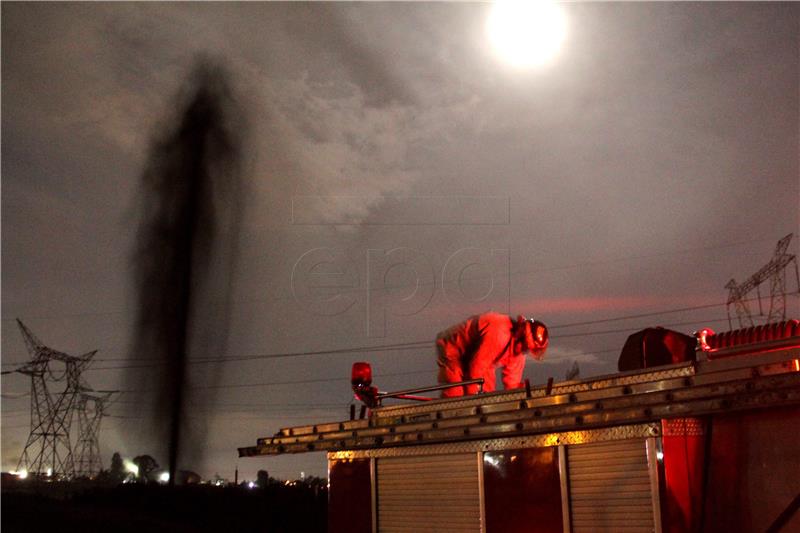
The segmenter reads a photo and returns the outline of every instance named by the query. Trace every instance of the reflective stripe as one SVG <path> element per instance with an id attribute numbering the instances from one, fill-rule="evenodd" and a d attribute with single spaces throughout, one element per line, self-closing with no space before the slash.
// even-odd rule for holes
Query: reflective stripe
<path id="1" fill-rule="evenodd" d="M 448 455 L 377 458 L 377 491 L 378 529 L 379 533 L 438 531 L 479 533 L 481 522 L 478 463 L 474 452 Z"/>

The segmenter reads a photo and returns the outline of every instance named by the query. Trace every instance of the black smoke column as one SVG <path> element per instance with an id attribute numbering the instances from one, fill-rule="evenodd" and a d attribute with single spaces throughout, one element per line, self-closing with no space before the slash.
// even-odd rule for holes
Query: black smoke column
<path id="1" fill-rule="evenodd" d="M 217 283 L 219 265 L 231 258 L 223 246 L 235 242 L 238 228 L 240 187 L 241 123 L 226 76 L 221 68 L 205 59 L 199 62 L 174 108 L 178 112 L 152 143 L 143 176 L 143 217 L 139 231 L 134 265 L 138 290 L 137 327 L 134 343 L 134 357 L 157 360 L 156 371 L 148 376 L 147 388 L 154 389 L 155 411 L 151 421 L 160 452 L 166 444 L 171 485 L 175 483 L 179 460 L 186 442 L 187 357 L 207 349 L 209 332 L 217 340 L 226 336 L 227 323 L 208 319 L 206 302 L 227 301 L 228 283 Z M 227 265 L 226 276 L 232 274 L 232 265 Z"/>

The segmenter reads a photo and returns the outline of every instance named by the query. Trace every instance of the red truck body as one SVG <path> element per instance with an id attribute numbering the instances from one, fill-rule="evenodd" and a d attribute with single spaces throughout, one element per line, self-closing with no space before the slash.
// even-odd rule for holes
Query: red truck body
<path id="1" fill-rule="evenodd" d="M 242 456 L 327 451 L 329 466 L 329 531 L 345 533 L 451 531 L 502 533 L 529 532 L 696 532 L 800 531 L 800 454 L 797 449 L 800 432 L 800 328 L 795 320 L 768 328 L 753 328 L 704 337 L 698 347 L 697 360 L 523 390 L 503 391 L 460 398 L 373 408 L 367 418 L 283 429 L 274 436 L 259 439 L 256 446 L 239 449 Z"/>

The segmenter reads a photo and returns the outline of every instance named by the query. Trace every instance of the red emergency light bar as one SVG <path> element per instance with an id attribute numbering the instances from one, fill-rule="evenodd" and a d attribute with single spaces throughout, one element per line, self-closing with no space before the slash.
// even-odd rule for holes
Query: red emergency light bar
<path id="1" fill-rule="evenodd" d="M 378 396 L 379 392 L 377 388 L 371 386 L 372 382 L 372 372 L 370 364 L 366 362 L 357 362 L 352 364 L 351 377 L 351 385 L 356 398 L 361 401 L 369 407 L 374 407 L 378 405 Z"/>
<path id="2" fill-rule="evenodd" d="M 352 364 L 351 379 L 351 383 L 355 389 L 357 387 L 361 388 L 370 386 L 372 382 L 372 372 L 370 364 L 366 362 L 357 362 Z"/>
<path id="3" fill-rule="evenodd" d="M 700 330 L 697 334 L 700 349 L 708 354 L 709 359 L 726 356 L 747 353 L 756 349 L 762 349 L 765 343 L 777 349 L 800 347 L 800 322 L 796 320 L 788 320 L 786 321 L 739 329 L 716 334 L 708 328 Z"/>

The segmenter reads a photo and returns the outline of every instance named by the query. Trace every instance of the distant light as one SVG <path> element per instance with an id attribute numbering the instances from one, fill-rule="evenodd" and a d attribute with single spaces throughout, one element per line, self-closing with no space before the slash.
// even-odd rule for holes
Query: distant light
<path id="1" fill-rule="evenodd" d="M 162 472 L 159 477 L 159 481 L 163 483 L 167 483 L 169 481 L 170 477 L 169 473 L 167 472 Z"/>
<path id="2" fill-rule="evenodd" d="M 531 67 L 545 64 L 555 57 L 565 38 L 567 25 L 564 11 L 553 2 L 545 0 L 497 0 L 493 6 L 487 24 L 488 36 L 500 56 L 508 62 L 517 67 Z"/>
<path id="3" fill-rule="evenodd" d="M 16 476 L 20 479 L 25 479 L 29 476 L 27 470 L 23 469 L 19 471 L 12 471 L 10 472 L 11 474 Z"/>
<path id="4" fill-rule="evenodd" d="M 124 466 L 126 470 L 127 471 L 137 476 L 139 475 L 139 468 L 136 464 L 129 460 L 124 460 Z"/>
<path id="5" fill-rule="evenodd" d="M 663 460 L 664 455 L 663 452 L 659 451 L 656 454 L 658 460 Z"/>
<path id="6" fill-rule="evenodd" d="M 250 481 L 247 483 L 247 487 L 250 489 L 252 489 L 256 487 L 256 483 L 252 481 Z"/>
<path id="7" fill-rule="evenodd" d="M 715 335 L 715 333 L 712 329 L 708 328 L 704 328 L 695 333 L 699 341 L 699 344 L 702 351 L 711 351 L 711 348 L 708 343 L 708 338 Z"/>
<path id="8" fill-rule="evenodd" d="M 52 476 L 53 470 L 52 468 L 48 468 L 46 474 L 48 477 Z"/>
<path id="9" fill-rule="evenodd" d="M 487 454 L 484 454 L 484 461 L 496 467 L 500 464 L 500 459 L 491 455 Z"/>

